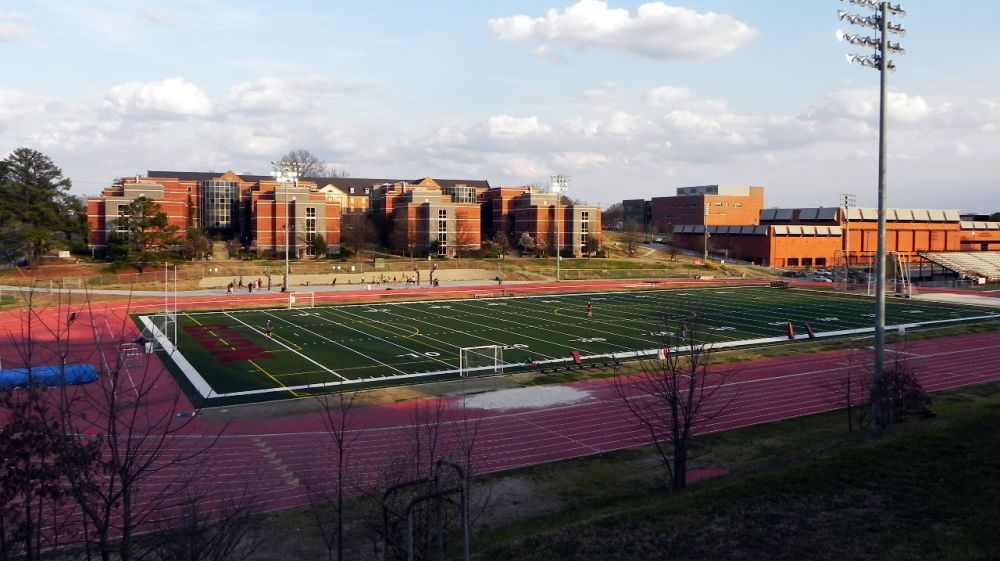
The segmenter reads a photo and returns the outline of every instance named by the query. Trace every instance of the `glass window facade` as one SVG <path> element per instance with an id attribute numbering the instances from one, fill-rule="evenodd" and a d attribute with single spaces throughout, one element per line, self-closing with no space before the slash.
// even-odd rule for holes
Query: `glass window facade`
<path id="1" fill-rule="evenodd" d="M 232 230 L 238 227 L 238 217 L 239 183 L 231 181 L 208 180 L 201 182 L 201 222 L 203 228 L 215 230 Z"/>
<path id="2" fill-rule="evenodd" d="M 462 185 L 456 185 L 442 188 L 443 194 L 451 195 L 453 203 L 477 203 L 476 191 L 474 187 Z"/>
<path id="3" fill-rule="evenodd" d="M 315 256 L 316 254 L 315 250 L 316 226 L 316 207 L 306 207 L 305 212 L 305 230 L 306 252 L 307 256 Z"/>
<path id="4" fill-rule="evenodd" d="M 447 228 L 448 224 L 447 215 L 447 210 L 443 209 L 438 209 L 437 232 L 437 239 L 439 243 L 438 253 L 443 256 L 447 256 Z"/>

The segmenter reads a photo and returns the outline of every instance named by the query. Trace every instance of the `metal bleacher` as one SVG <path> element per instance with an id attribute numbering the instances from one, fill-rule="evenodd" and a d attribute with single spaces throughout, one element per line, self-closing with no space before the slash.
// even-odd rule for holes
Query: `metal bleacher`
<path id="1" fill-rule="evenodd" d="M 931 252 L 919 254 L 932 262 L 969 278 L 982 277 L 994 282 L 1000 280 L 1000 252 Z"/>

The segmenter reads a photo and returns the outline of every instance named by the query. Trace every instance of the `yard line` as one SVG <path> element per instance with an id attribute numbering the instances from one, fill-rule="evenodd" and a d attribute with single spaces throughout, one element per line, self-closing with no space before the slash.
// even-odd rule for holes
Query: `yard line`
<path id="1" fill-rule="evenodd" d="M 546 323 L 554 321 L 549 317 L 544 318 L 533 315 L 528 316 L 522 313 L 511 311 L 496 310 L 495 316 L 485 316 L 484 314 L 473 312 L 468 313 L 482 317 L 491 317 L 495 320 L 497 315 L 513 316 L 518 319 L 514 320 L 503 318 L 498 318 L 504 321 L 515 325 L 522 326 L 525 324 L 525 319 L 535 319 L 538 321 L 531 326 L 534 330 L 545 332 L 565 337 L 573 342 L 577 339 L 585 338 L 579 333 L 572 333 L 542 326 Z M 606 346 L 625 350 L 631 350 L 632 348 L 626 345 L 605 340 L 604 342 Z M 558 343 L 554 341 L 548 340 L 548 344 L 564 347 L 570 350 L 577 350 L 575 346 Z M 585 318 L 580 318 L 580 322 L 574 323 L 574 328 L 579 327 L 586 322 Z M 600 332 L 604 339 L 612 335 L 605 332 Z M 639 338 L 630 338 L 630 340 L 643 341 L 647 341 Z M 467 306 L 469 305 L 463 302 L 458 304 Z M 560 322 L 562 326 L 567 322 Z"/>
<path id="2" fill-rule="evenodd" d="M 419 351 L 374 335 L 363 330 L 352 327 L 343 323 L 337 322 L 331 319 L 326 318 L 320 315 L 320 319 L 329 323 L 333 323 L 339 326 L 365 335 L 379 340 L 391 345 L 407 351 L 408 353 L 417 354 L 421 354 Z M 335 311 L 361 319 L 365 322 L 371 322 L 371 319 L 354 313 L 345 312 L 338 310 L 334 307 L 323 311 Z M 455 366 L 442 359 L 435 357 L 425 357 L 431 360 L 444 364 L 450 368 L 454 368 Z"/>
<path id="3" fill-rule="evenodd" d="M 335 371 L 318 362 L 301 352 L 293 349 L 285 343 L 276 339 L 272 339 L 277 343 L 292 352 L 298 355 L 305 360 L 314 364 L 325 371 L 343 380 L 348 380 L 346 378 Z M 255 332 L 261 335 L 266 336 L 264 333 L 247 323 L 233 316 L 227 312 L 223 312 L 223 315 L 245 326 Z M 280 318 L 275 318 L 288 323 L 292 323 Z"/>
<path id="4" fill-rule="evenodd" d="M 385 363 L 375 358 L 350 347 L 338 341 L 332 339 L 300 325 L 279 317 L 272 312 L 266 312 L 266 314 L 278 320 L 309 333 L 317 337 L 322 340 L 335 344 L 355 354 L 363 357 L 386 368 L 397 371 L 401 374 L 407 374 L 402 370 Z M 316 364 L 320 364 L 315 361 L 307 357 L 303 357 Z M 331 322 L 320 315 L 318 317 L 324 321 Z M 337 374 L 337 376 L 346 381 L 348 379 Z M 325 366 L 320 365 L 321 367 L 326 368 Z"/>
<path id="5" fill-rule="evenodd" d="M 420 314 L 431 315 L 450 321 L 466 323 L 484 330 L 496 332 L 501 332 L 517 336 L 523 339 L 535 340 L 548 345 L 564 346 L 567 348 L 572 348 L 552 341 L 526 335 L 522 332 L 517 332 L 484 324 L 453 316 L 446 316 L 442 314 L 420 309 Z M 506 345 L 506 343 L 465 331 L 459 331 L 453 328 L 445 328 L 450 329 L 456 333 L 460 333 L 472 336 L 492 344 Z M 399 317 L 403 317 L 413 321 L 425 323 L 444 329 L 444 326 L 415 318 L 400 315 Z M 547 358 L 553 358 L 541 352 L 529 351 L 534 355 L 543 356 Z M 454 306 L 463 302 L 461 301 L 451 301 L 450 305 Z M 424 304 L 422 303 L 409 303 L 412 304 Z"/>

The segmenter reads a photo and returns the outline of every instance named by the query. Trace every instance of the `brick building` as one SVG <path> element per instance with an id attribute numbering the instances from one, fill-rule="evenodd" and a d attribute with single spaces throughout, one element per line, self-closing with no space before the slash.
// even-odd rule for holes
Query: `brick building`
<path id="1" fill-rule="evenodd" d="M 541 191 L 531 187 L 500 187 L 491 189 L 485 193 L 483 206 L 487 224 L 487 235 L 493 237 L 502 233 L 515 245 L 524 233 L 536 240 L 542 240 L 547 248 L 554 250 L 558 235 L 559 245 L 565 255 L 579 256 L 586 252 L 589 239 L 599 239 L 602 230 L 600 206 L 573 203 L 557 205 L 556 194 Z"/>
<path id="2" fill-rule="evenodd" d="M 564 253 L 580 256 L 587 249 L 588 241 L 601 233 L 601 212 L 598 206 L 577 204 L 556 205 L 556 195 L 525 187 L 491 188 L 486 180 L 455 180 L 426 178 L 415 180 L 360 178 L 302 178 L 296 184 L 280 183 L 271 177 L 246 174 L 202 172 L 150 171 L 146 176 L 120 178 L 98 196 L 88 198 L 89 243 L 98 250 L 104 248 L 117 227 L 116 222 L 130 202 L 143 195 L 158 203 L 170 222 L 182 232 L 190 228 L 200 228 L 219 240 L 239 240 L 242 245 L 276 256 L 283 256 L 287 244 L 294 259 L 313 256 L 315 235 L 323 235 L 333 253 L 340 252 L 342 218 L 353 215 L 371 217 L 381 230 L 382 240 L 401 252 L 451 256 L 480 249 L 483 241 L 503 231 L 514 245 L 524 232 L 552 248 L 558 232 Z"/>
<path id="3" fill-rule="evenodd" d="M 753 225 L 757 224 L 759 214 L 764 205 L 764 188 L 755 186 L 733 185 L 704 185 L 706 186 L 683 187 L 677 188 L 675 196 L 652 198 L 650 202 L 649 219 L 654 232 L 672 232 L 675 225 Z M 638 207 L 636 200 L 629 200 L 630 206 Z"/>
<path id="4" fill-rule="evenodd" d="M 756 224 L 736 226 L 709 226 L 707 243 L 710 252 L 774 267 L 829 267 L 842 265 L 848 257 L 853 265 L 870 265 L 877 248 L 877 208 L 819 208 L 761 209 Z M 886 252 L 898 253 L 903 262 L 919 262 L 921 252 L 955 252 L 975 247 L 978 251 L 985 247 L 972 241 L 974 237 L 982 238 L 987 247 L 1000 247 L 1000 228 L 991 230 L 990 223 L 961 222 L 958 212 L 953 210 L 887 209 Z M 676 226 L 674 230 L 674 244 L 700 252 L 706 245 L 704 226 Z"/>
<path id="5" fill-rule="evenodd" d="M 313 256 L 313 243 L 317 235 L 322 235 L 333 253 L 339 252 L 340 239 L 341 202 L 318 191 L 314 180 L 302 180 L 295 184 L 281 184 L 271 177 L 246 174 L 201 172 L 149 171 L 145 177 L 139 176 L 118 179 L 99 196 L 88 198 L 89 244 L 96 249 L 103 249 L 117 229 L 117 222 L 132 201 L 142 196 L 152 199 L 168 217 L 169 223 L 183 232 L 190 228 L 201 228 L 214 238 L 239 240 L 244 246 L 254 246 L 267 253 L 284 255 L 286 244 L 295 257 Z"/>

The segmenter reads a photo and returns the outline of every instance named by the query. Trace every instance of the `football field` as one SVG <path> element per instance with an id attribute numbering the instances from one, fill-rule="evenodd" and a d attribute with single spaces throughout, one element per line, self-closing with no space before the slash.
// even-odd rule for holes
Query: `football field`
<path id="1" fill-rule="evenodd" d="M 429 301 L 320 306 L 312 308 L 247 310 L 177 314 L 177 348 L 169 353 L 176 373 L 186 378 L 199 398 L 270 399 L 303 395 L 343 387 L 459 377 L 461 348 L 500 345 L 504 371 L 524 369 L 531 365 L 572 364 L 574 350 L 582 361 L 607 360 L 655 352 L 682 322 L 697 326 L 699 338 L 717 348 L 763 344 L 787 340 L 790 321 L 801 338 L 809 328 L 816 337 L 841 336 L 871 332 L 875 306 L 870 298 L 809 290 L 743 286 L 568 294 Z M 911 328 L 983 318 L 992 314 L 972 307 L 893 300 L 887 304 L 887 325 Z M 587 315 L 587 302 L 594 304 L 592 318 Z"/>

